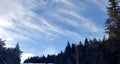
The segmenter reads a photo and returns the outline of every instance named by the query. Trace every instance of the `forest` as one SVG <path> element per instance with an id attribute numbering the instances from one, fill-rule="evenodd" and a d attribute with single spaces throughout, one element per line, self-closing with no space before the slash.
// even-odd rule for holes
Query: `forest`
<path id="1" fill-rule="evenodd" d="M 107 35 L 108 33 L 108 37 L 103 36 L 103 38 L 98 40 L 98 39 L 95 38 L 91 40 L 87 38 L 85 39 L 83 43 L 81 41 L 78 45 L 74 44 L 70 44 L 69 40 L 66 47 L 64 51 L 62 51 L 56 55 L 47 55 L 47 57 L 43 55 L 44 56 L 37 56 L 31 57 L 25 60 L 24 63 L 47 63 L 64 64 L 120 64 L 120 0 L 109 0 L 109 6 L 107 7 L 108 17 L 105 23 L 106 24 L 105 31 Z M 19 44 L 18 42 L 14 48 L 9 48 L 5 47 L 5 40 L 0 39 L 0 64 L 20 64 L 21 58 L 20 60 L 22 52 L 20 49 Z"/>
<path id="2" fill-rule="evenodd" d="M 24 63 L 48 63 L 63 64 L 120 64 L 120 41 L 119 39 L 109 40 L 104 39 L 101 41 L 95 40 L 97 39 L 91 40 L 85 39 L 84 46 L 80 41 L 79 45 L 75 45 L 75 44 L 70 45 L 68 41 L 68 43 L 66 47 L 64 52 L 60 51 L 62 52 L 57 55 L 48 55 L 46 58 L 45 56 L 39 57 L 38 56 L 29 58 L 24 61 Z"/>

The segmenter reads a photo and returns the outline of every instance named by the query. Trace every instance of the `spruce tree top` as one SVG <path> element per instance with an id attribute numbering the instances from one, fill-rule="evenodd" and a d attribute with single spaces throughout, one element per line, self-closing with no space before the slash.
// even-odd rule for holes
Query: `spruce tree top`
<path id="1" fill-rule="evenodd" d="M 120 0 L 109 0 L 110 3 L 108 9 L 108 15 L 109 17 L 106 21 L 106 33 L 108 33 L 110 39 L 111 38 L 119 38 L 120 36 Z"/>

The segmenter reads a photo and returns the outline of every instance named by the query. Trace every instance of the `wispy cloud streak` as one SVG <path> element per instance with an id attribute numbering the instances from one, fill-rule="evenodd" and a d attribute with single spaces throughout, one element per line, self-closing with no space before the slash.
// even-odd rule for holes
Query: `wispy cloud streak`
<path id="1" fill-rule="evenodd" d="M 88 32 L 89 31 L 92 33 L 98 33 L 103 32 L 103 28 L 102 28 L 89 18 L 85 16 L 84 17 L 84 13 L 87 13 L 86 10 L 89 10 L 84 7 L 90 6 L 86 4 L 79 6 L 73 2 L 75 0 L 14 0 L 16 1 L 10 0 L 2 0 L 2 2 L 0 2 L 0 37 L 8 41 L 7 46 L 11 46 L 17 42 L 18 41 L 22 41 L 22 42 L 26 41 L 30 43 L 33 42 L 35 42 L 31 44 L 35 44 L 37 42 L 40 44 L 45 42 L 46 41 L 52 42 L 52 41 L 61 39 L 66 40 L 70 40 L 75 41 L 82 40 L 85 38 L 85 34 L 82 33 L 82 31 Z M 57 53 L 53 46 L 48 49 L 45 49 L 44 54 L 48 54 L 49 52 L 53 53 Z M 96 3 L 101 10 L 104 6 L 102 5 L 102 1 L 100 1 L 100 3 L 96 0 L 95 1 L 91 0 L 95 5 Z M 22 46 L 20 47 L 24 47 L 27 45 L 23 45 L 26 43 L 22 43 L 21 42 Z M 72 26 L 75 29 L 71 29 Z M 49 49 L 54 51 L 48 51 Z M 64 27 L 68 25 L 70 26 L 66 27 Z M 90 35 L 88 36 L 92 36 L 94 35 Z M 37 47 L 36 50 L 38 49 Z M 48 43 L 47 45 L 49 45 Z M 31 53 L 30 55 L 32 55 Z M 82 3 L 82 0 L 81 1 Z M 57 43 L 56 44 L 57 46 Z"/>
<path id="2" fill-rule="evenodd" d="M 82 25 L 82 28 L 84 28 L 93 32 L 98 32 L 102 30 L 104 30 L 95 24 L 96 24 L 93 22 L 90 19 L 84 17 L 84 16 L 79 15 L 73 11 L 65 10 L 65 9 L 62 9 L 58 11 L 65 14 L 68 14 L 76 18 L 79 19 L 79 23 L 75 23 L 75 20 L 74 23 L 71 24 L 74 24 L 76 26 L 77 24 Z M 75 23 L 75 24 L 74 23 Z"/>

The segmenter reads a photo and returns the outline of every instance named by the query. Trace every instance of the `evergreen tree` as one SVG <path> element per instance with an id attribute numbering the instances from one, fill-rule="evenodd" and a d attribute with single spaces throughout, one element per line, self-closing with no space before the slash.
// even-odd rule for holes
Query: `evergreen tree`
<path id="1" fill-rule="evenodd" d="M 14 55 L 14 48 L 7 48 L 7 52 L 5 57 L 6 59 L 6 63 L 9 64 L 15 64 L 14 61 L 16 60 L 15 56 L 17 55 Z"/>
<path id="2" fill-rule="evenodd" d="M 20 61 L 20 59 L 22 51 L 21 51 L 19 47 L 19 43 L 18 42 L 14 50 L 14 56 L 15 56 L 14 60 L 15 58 L 14 63 L 16 64 L 20 64 L 21 59 Z"/>
<path id="3" fill-rule="evenodd" d="M 68 41 L 67 45 L 65 49 L 65 52 L 67 55 L 70 54 L 71 48 L 69 41 Z"/>
<path id="4" fill-rule="evenodd" d="M 5 46 L 5 40 L 4 42 L 1 38 L 0 41 L 0 64 L 2 64 L 6 63 L 5 58 L 6 50 L 4 46 Z"/>
<path id="5" fill-rule="evenodd" d="M 106 21 L 106 33 L 110 34 L 109 35 L 109 39 L 110 38 L 120 37 L 120 2 L 119 4 L 120 0 L 109 0 L 110 4 L 108 8 L 108 13 L 109 17 Z"/>
<path id="6" fill-rule="evenodd" d="M 85 46 L 86 48 L 89 44 L 89 42 L 87 38 L 86 37 L 84 44 L 85 42 Z"/>
<path id="7" fill-rule="evenodd" d="M 20 58 L 21 52 L 19 48 L 19 44 L 17 44 L 15 48 L 6 48 L 5 45 L 5 39 L 4 42 L 1 38 L 0 40 L 0 64 L 20 64 Z"/>

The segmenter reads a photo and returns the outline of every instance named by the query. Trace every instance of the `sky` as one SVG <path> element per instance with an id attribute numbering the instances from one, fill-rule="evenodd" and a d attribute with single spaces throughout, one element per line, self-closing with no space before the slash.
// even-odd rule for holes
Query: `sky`
<path id="1" fill-rule="evenodd" d="M 85 38 L 92 39 L 95 37 L 98 39 L 102 39 L 105 34 L 105 25 L 104 23 L 107 18 L 107 12 L 106 8 L 108 5 L 108 4 L 107 0 L 0 0 L 0 38 L 4 40 L 6 40 L 6 47 L 15 47 L 16 43 L 19 43 L 20 47 L 20 48 L 23 52 L 22 56 L 21 58 L 23 63 L 23 60 L 31 56 L 40 56 L 50 54 L 56 54 L 60 52 L 61 50 L 64 51 L 64 49 L 68 41 L 70 41 L 70 43 L 74 43 L 77 44 L 81 41 L 83 42 Z"/>

